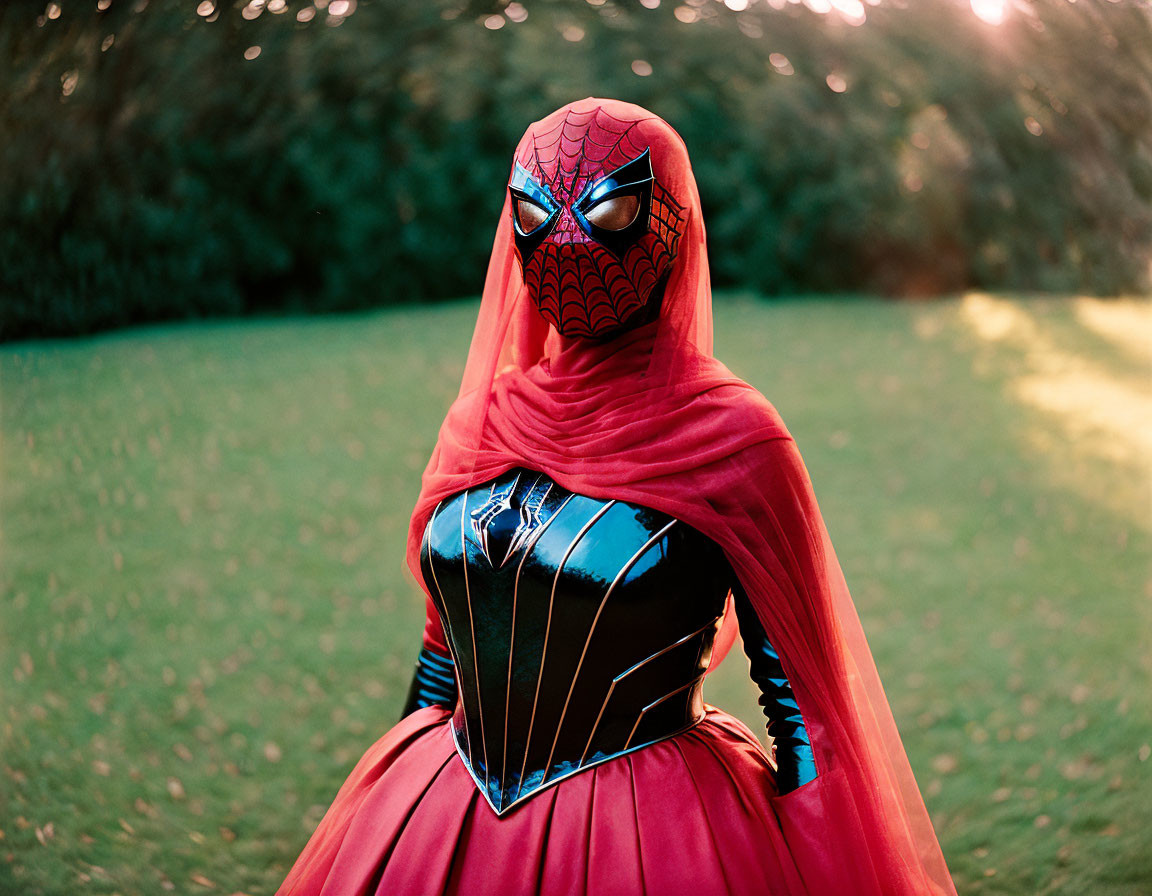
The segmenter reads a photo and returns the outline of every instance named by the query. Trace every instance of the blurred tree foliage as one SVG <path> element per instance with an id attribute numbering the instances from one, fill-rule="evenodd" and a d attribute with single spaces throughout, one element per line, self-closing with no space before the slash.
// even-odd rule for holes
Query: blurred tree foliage
<path id="1" fill-rule="evenodd" d="M 282 309 L 322 311 L 475 294 L 479 289 L 514 145 L 527 124 L 569 100 L 592 94 L 637 101 L 669 119 L 687 141 L 704 199 L 715 282 L 773 293 L 843 290 L 925 295 L 969 287 L 1109 293 L 1147 289 L 1152 238 L 1152 18 L 1141 0 L 1009 0 L 1000 26 L 978 20 L 967 2 L 828 1 L 744 0 L 522 0 L 510 3 L 448 0 L 70 0 L 7 0 L 0 13 L 0 338 L 70 334 L 137 321 Z"/>

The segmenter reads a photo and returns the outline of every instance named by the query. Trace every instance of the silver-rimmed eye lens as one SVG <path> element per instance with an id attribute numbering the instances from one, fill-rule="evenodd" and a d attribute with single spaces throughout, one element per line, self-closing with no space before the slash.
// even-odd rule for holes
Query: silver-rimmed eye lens
<path id="1" fill-rule="evenodd" d="M 538 228 L 547 220 L 548 214 L 543 208 L 522 198 L 517 198 L 515 212 L 518 224 L 523 233 L 530 233 Z"/>
<path id="2" fill-rule="evenodd" d="M 640 205 L 639 197 L 632 195 L 622 195 L 605 200 L 593 207 L 586 215 L 587 221 L 599 228 L 611 231 L 619 231 L 629 226 L 635 221 L 639 211 Z"/>

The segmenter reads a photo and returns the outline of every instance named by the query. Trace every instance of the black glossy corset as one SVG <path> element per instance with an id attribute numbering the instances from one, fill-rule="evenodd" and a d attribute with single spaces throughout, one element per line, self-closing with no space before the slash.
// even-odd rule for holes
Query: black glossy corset
<path id="1" fill-rule="evenodd" d="M 674 735 L 703 718 L 702 681 L 733 575 L 721 550 L 700 532 L 662 513 L 634 505 L 573 495 L 539 473 L 516 470 L 441 503 L 426 526 L 421 557 L 423 574 L 442 621 L 458 674 L 459 696 L 451 723 L 458 751 L 491 806 L 500 814 L 547 786 L 582 769 Z"/>

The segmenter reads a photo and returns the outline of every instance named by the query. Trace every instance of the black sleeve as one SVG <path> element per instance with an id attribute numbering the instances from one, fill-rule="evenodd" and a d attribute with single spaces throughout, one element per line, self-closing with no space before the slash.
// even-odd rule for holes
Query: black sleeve
<path id="1" fill-rule="evenodd" d="M 741 587 L 737 584 L 733 589 L 733 597 L 742 640 L 751 664 L 750 675 L 761 691 L 759 702 L 768 720 L 767 731 L 774 739 L 776 751 L 778 793 L 785 794 L 814 779 L 816 771 L 812 750 L 804 721 L 785 673 L 779 655 L 772 646 L 755 611 Z"/>
<path id="2" fill-rule="evenodd" d="M 414 675 L 402 715 L 406 717 L 413 712 L 431 705 L 438 705 L 450 710 L 455 707 L 457 696 L 457 688 L 453 660 L 449 657 L 425 647 L 420 650 Z"/>

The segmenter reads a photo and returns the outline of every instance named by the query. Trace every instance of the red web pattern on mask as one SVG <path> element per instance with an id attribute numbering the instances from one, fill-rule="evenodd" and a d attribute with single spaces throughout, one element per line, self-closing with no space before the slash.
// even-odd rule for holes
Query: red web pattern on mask
<path id="1" fill-rule="evenodd" d="M 654 182 L 648 231 L 619 258 L 583 231 L 572 214 L 572 204 L 589 184 L 636 158 L 648 147 L 640 139 L 637 120 L 621 120 L 599 109 L 583 113 L 569 112 L 557 126 L 531 137 L 516 161 L 548 188 L 562 208 L 553 230 L 522 266 L 525 283 L 542 316 L 564 336 L 600 336 L 623 327 L 645 307 L 654 287 L 674 261 L 681 231 L 683 208 L 658 181 Z"/>

